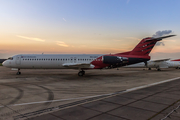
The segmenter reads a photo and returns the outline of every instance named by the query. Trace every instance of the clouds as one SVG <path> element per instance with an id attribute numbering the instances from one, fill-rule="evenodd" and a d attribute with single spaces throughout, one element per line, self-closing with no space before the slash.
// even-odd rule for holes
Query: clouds
<path id="1" fill-rule="evenodd" d="M 151 37 L 158 38 L 156 37 L 161 37 L 165 35 L 167 35 L 173 32 L 171 31 L 173 30 L 164 30 L 162 31 L 158 31 Z M 164 46 L 166 45 L 162 42 L 158 42 L 157 41 L 156 46 L 162 46 L 160 45 Z"/>
<path id="2" fill-rule="evenodd" d="M 162 42 L 158 42 L 157 41 L 156 46 L 162 46 L 160 45 L 164 46 L 166 45 Z"/>
<path id="3" fill-rule="evenodd" d="M 16 35 L 17 37 L 29 40 L 41 42 L 45 42 L 45 40 L 43 39 L 37 38 L 29 37 L 18 35 Z M 61 41 L 52 41 L 56 43 L 56 45 L 64 47 L 70 47 L 70 46 L 66 44 L 65 42 Z M 73 47 L 72 45 L 71 48 L 72 47 Z M 0 50 L 0 52 L 1 52 L 1 51 Z"/>
<path id="4" fill-rule="evenodd" d="M 167 35 L 173 32 L 171 31 L 173 30 L 164 30 L 162 31 L 157 31 L 152 37 L 156 38 L 157 37 L 161 37 L 165 35 Z"/>
<path id="5" fill-rule="evenodd" d="M 28 37 L 24 36 L 16 35 L 17 37 L 25 39 L 32 40 L 33 41 L 44 42 L 45 40 L 38 38 Z"/>
<path id="6" fill-rule="evenodd" d="M 69 44 L 68 46 L 65 42 L 61 41 L 56 41 L 56 44 L 63 47 L 69 47 Z"/>

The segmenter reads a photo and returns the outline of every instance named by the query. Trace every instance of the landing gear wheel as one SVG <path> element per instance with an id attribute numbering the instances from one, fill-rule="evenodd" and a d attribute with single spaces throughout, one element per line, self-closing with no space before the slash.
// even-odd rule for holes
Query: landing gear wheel
<path id="1" fill-rule="evenodd" d="M 160 67 L 159 69 L 158 67 L 157 71 L 161 71 Z"/>
<path id="2" fill-rule="evenodd" d="M 78 76 L 83 76 L 85 73 L 85 71 L 79 71 Z"/>
<path id="3" fill-rule="evenodd" d="M 16 74 L 16 75 L 20 75 L 21 73 L 19 68 L 18 71 Z"/>
<path id="4" fill-rule="evenodd" d="M 22 73 L 20 72 L 15 73 L 18 75 L 19 75 Z"/>

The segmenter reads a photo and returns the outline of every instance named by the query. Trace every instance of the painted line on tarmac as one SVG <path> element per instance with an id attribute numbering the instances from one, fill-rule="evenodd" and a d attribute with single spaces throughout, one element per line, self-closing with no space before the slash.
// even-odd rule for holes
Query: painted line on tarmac
<path id="1" fill-rule="evenodd" d="M 43 101 L 35 102 L 25 103 L 17 104 L 13 104 L 2 106 L 0 106 L 0 108 L 12 106 L 21 106 L 26 105 L 39 104 L 51 102 L 55 102 L 68 101 L 72 100 L 85 99 L 97 97 L 109 96 L 114 95 L 121 93 L 131 92 L 132 91 L 148 87 L 164 83 L 172 81 L 179 79 L 180 79 L 180 77 L 176 77 L 178 78 L 174 78 L 158 82 L 150 84 L 137 87 L 132 88 L 117 92 L 106 94 L 97 95 L 91 96 L 82 97 L 74 98 L 63 99 L 55 100 Z"/>
<path id="2" fill-rule="evenodd" d="M 178 78 L 174 78 L 162 81 L 150 84 L 137 87 L 128 89 L 126 91 L 128 92 L 140 89 L 152 86 L 164 83 L 172 81 L 179 79 L 180 79 L 180 77 L 176 77 Z"/>
<path id="3" fill-rule="evenodd" d="M 107 94 L 98 95 L 90 96 L 83 97 L 73 98 L 63 99 L 55 100 L 43 101 L 35 102 L 25 103 L 17 104 L 13 104 L 2 106 L 0 106 L 0 108 L 8 106 L 20 106 L 25 105 L 38 104 L 46 103 L 51 102 L 55 102 L 68 101 L 72 100 L 85 99 L 97 97 L 100 97 L 107 96 L 115 94 L 116 93 L 111 93 Z"/>

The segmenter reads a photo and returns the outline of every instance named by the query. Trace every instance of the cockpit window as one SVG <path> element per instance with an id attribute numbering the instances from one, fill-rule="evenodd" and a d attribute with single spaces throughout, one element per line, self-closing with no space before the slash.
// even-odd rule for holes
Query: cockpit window
<path id="1" fill-rule="evenodd" d="M 8 60 L 13 60 L 13 57 L 9 57 Z"/>

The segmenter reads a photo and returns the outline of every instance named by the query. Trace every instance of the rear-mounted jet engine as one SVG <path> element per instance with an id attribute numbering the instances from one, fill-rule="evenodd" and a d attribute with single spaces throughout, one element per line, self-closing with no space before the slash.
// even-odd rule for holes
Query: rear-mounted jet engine
<path id="1" fill-rule="evenodd" d="M 105 64 L 109 64 L 111 65 L 107 68 L 114 68 L 122 66 L 123 63 L 127 63 L 128 62 L 128 58 L 124 57 L 114 56 L 103 56 L 103 63 Z"/>

